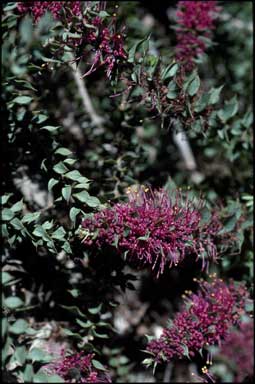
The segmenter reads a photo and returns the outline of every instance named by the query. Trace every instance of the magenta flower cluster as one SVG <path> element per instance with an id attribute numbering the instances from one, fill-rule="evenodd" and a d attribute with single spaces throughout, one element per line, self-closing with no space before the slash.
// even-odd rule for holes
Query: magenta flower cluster
<path id="1" fill-rule="evenodd" d="M 73 48 L 75 52 L 80 52 L 74 55 L 76 61 L 82 60 L 88 62 L 88 57 L 92 56 L 91 65 L 84 75 L 85 76 L 90 74 L 101 67 L 106 67 L 106 74 L 109 79 L 113 71 L 119 63 L 127 59 L 127 54 L 124 48 L 124 42 L 123 33 L 118 32 L 116 26 L 117 19 L 115 13 L 110 17 L 104 18 L 94 14 L 103 9 L 103 5 L 97 4 L 98 2 L 93 3 L 87 8 L 87 12 L 82 12 L 83 3 L 79 1 L 29 1 L 27 2 L 19 2 L 17 7 L 19 12 L 23 14 L 30 13 L 33 17 L 35 22 L 38 22 L 45 13 L 47 11 L 51 13 L 55 19 L 60 20 L 70 29 L 70 22 L 73 16 L 78 16 L 83 15 L 83 18 L 75 18 L 72 27 L 72 31 L 81 35 L 81 38 L 74 38 L 70 37 L 65 43 Z"/>
<path id="2" fill-rule="evenodd" d="M 188 71 L 192 70 L 195 67 L 194 60 L 206 50 L 206 44 L 204 38 L 211 38 L 211 32 L 214 28 L 214 22 L 219 9 L 216 5 L 216 1 L 179 1 L 176 16 L 178 24 L 176 30 L 177 35 L 176 58 L 178 62 L 182 63 L 184 68 Z"/>
<path id="3" fill-rule="evenodd" d="M 63 8 L 64 8 L 68 15 L 71 11 L 71 15 L 76 15 L 76 16 L 81 14 L 81 1 L 28 1 L 26 2 L 19 2 L 17 6 L 20 13 L 30 13 L 33 17 L 35 22 L 38 22 L 40 19 L 47 11 L 51 13 L 55 19 L 59 19 L 61 16 L 61 12 Z"/>
<path id="4" fill-rule="evenodd" d="M 153 356 L 153 360 L 158 363 L 165 361 L 170 361 L 175 358 L 180 359 L 187 355 L 191 357 L 195 357 L 195 354 L 211 345 L 221 345 L 221 342 L 227 337 L 229 332 L 233 325 L 238 324 L 242 315 L 245 311 L 245 303 L 248 298 L 248 292 L 245 286 L 241 284 L 237 285 L 231 280 L 228 285 L 213 275 L 211 283 L 201 279 L 199 282 L 200 286 L 196 294 L 189 292 L 185 295 L 185 303 L 181 311 L 177 313 L 170 327 L 164 329 L 162 334 L 159 339 L 150 341 L 147 346 L 147 351 Z"/>
<path id="5" fill-rule="evenodd" d="M 89 354 L 85 355 L 81 352 L 68 356 L 66 356 L 56 362 L 51 364 L 51 372 L 56 374 L 63 378 L 67 382 L 74 382 L 71 380 L 75 379 L 75 382 L 88 383 L 111 383 L 111 380 L 108 374 L 101 371 L 99 371 L 92 366 L 92 360 L 95 354 Z"/>
<path id="6" fill-rule="evenodd" d="M 227 358 L 236 372 L 235 377 L 235 382 L 243 382 L 247 377 L 251 378 L 254 374 L 254 325 L 253 321 L 249 321 L 241 323 L 240 328 L 235 330 L 230 333 L 224 342 L 221 349 L 220 354 Z"/>
<path id="7" fill-rule="evenodd" d="M 113 71 L 117 64 L 122 61 L 127 59 L 127 54 L 124 49 L 124 43 L 123 34 L 117 33 L 115 24 L 116 22 L 116 18 L 112 18 L 112 25 L 106 26 L 104 20 L 98 16 L 86 19 L 86 24 L 93 25 L 95 29 L 88 28 L 82 39 L 79 43 L 80 44 L 84 43 L 93 46 L 94 56 L 92 64 L 89 70 L 85 74 L 84 76 L 89 75 L 100 67 L 105 65 L 106 69 L 107 77 L 110 78 Z"/>
<path id="8" fill-rule="evenodd" d="M 215 261 L 217 257 L 215 242 L 215 237 L 222 227 L 215 213 L 205 221 L 202 218 L 201 211 L 204 204 L 201 200 L 197 203 L 187 197 L 183 198 L 179 191 L 173 191 L 170 196 L 168 192 L 162 189 L 153 191 L 146 188 L 139 188 L 136 193 L 129 191 L 129 201 L 125 203 L 118 203 L 95 214 L 91 217 L 83 220 L 82 225 L 84 229 L 83 244 L 87 247 L 93 247 L 101 248 L 106 245 L 115 247 L 118 253 L 123 255 L 134 265 L 140 267 L 149 266 L 158 276 L 163 273 L 166 267 L 176 266 L 185 258 L 192 254 L 202 258 L 202 270 L 210 259 Z"/>

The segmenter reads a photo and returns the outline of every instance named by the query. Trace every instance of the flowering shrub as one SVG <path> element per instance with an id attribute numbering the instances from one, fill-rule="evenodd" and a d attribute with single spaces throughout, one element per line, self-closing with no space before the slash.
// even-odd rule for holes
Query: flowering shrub
<path id="1" fill-rule="evenodd" d="M 236 285 L 232 280 L 228 285 L 219 278 L 213 277 L 212 281 L 208 282 L 203 280 L 199 282 L 199 289 L 196 294 L 189 292 L 185 299 L 185 303 L 181 311 L 177 313 L 171 325 L 163 330 L 162 334 L 158 340 L 154 340 L 148 343 L 147 351 L 153 355 L 153 359 L 157 362 L 170 361 L 175 358 L 183 358 L 184 355 L 192 357 L 197 353 L 210 345 L 219 344 L 226 338 L 232 326 L 236 324 L 240 321 L 241 315 L 245 313 L 245 303 L 249 296 L 248 292 L 243 284 Z"/>
<path id="2" fill-rule="evenodd" d="M 34 1 L 26 3 L 18 3 L 18 11 L 23 14 L 26 13 L 31 13 L 36 23 L 47 11 L 51 13 L 54 18 L 61 21 L 67 32 L 69 38 L 65 39 L 63 34 L 60 45 L 65 48 L 69 46 L 73 51 L 74 61 L 88 61 L 88 56 L 93 55 L 92 64 L 87 72 L 83 76 L 90 74 L 100 67 L 106 67 L 107 78 L 110 78 L 118 63 L 124 61 L 127 57 L 124 47 L 123 30 L 119 33 L 116 28 L 116 12 L 111 18 L 108 13 L 103 10 L 105 6 L 96 1 L 94 5 L 87 6 L 85 3 L 85 10 L 83 2 L 77 1 L 67 1 L 47 2 Z"/>
<path id="3" fill-rule="evenodd" d="M 97 213 L 91 218 L 84 219 L 82 223 L 84 234 L 83 244 L 88 247 L 93 246 L 100 248 L 106 245 L 114 246 L 119 253 L 123 253 L 130 261 L 139 266 L 149 266 L 158 276 L 163 273 L 166 266 L 171 267 L 178 264 L 191 254 L 195 254 L 203 259 L 202 270 L 210 259 L 216 261 L 217 253 L 214 240 L 221 228 L 221 225 L 215 213 L 207 221 L 203 221 L 201 212 L 203 201 L 196 203 L 188 198 L 184 199 L 176 190 L 170 195 L 163 189 L 153 191 L 148 188 L 140 188 L 137 192 L 128 191 L 129 203 L 116 204 Z"/>
<path id="4" fill-rule="evenodd" d="M 194 60 L 198 58 L 199 55 L 203 54 L 206 49 L 206 43 L 204 38 L 209 39 L 212 31 L 215 27 L 215 19 L 217 16 L 217 12 L 219 12 L 219 8 L 216 1 L 178 1 L 178 8 L 176 13 L 177 21 L 176 34 L 177 32 L 176 58 L 184 67 L 188 72 L 194 68 L 195 64 Z"/>
<path id="5" fill-rule="evenodd" d="M 63 378 L 65 382 L 70 382 L 71 380 L 75 380 L 75 382 L 88 383 L 110 383 L 111 381 L 110 377 L 104 372 L 102 372 L 102 368 L 100 364 L 101 371 L 97 369 L 93 366 L 93 360 L 94 354 L 89 354 L 85 355 L 81 352 L 72 355 L 66 356 L 59 360 L 51 364 L 51 366 L 47 368 L 48 372 L 54 373 L 58 375 Z M 97 362 L 94 361 L 95 366 Z"/>
<path id="6" fill-rule="evenodd" d="M 252 304 L 248 299 L 253 277 L 253 252 L 252 125 L 251 98 L 252 2 L 223 2 L 221 8 L 213 1 L 151 4 L 147 2 L 65 1 L 25 1 L 21 2 L 4 2 L 2 16 L 2 69 L 3 87 L 1 109 L 3 126 L 1 139 L 3 160 L 2 215 L 3 250 L 2 255 L 2 350 L 3 382 L 190 382 L 197 378 L 206 382 L 219 381 L 252 380 L 252 328 L 247 323 Z M 171 362 L 166 366 L 160 364 L 156 372 L 146 369 L 141 362 L 146 348 L 145 335 L 153 335 L 146 349 L 150 356 L 145 365 Z M 205 61 L 203 57 L 212 39 L 216 43 Z M 207 283 L 208 273 L 216 272 L 218 277 Z M 202 276 L 196 293 L 194 280 Z M 185 304 L 180 307 L 182 291 Z M 165 326 L 168 317 L 174 320 Z"/>

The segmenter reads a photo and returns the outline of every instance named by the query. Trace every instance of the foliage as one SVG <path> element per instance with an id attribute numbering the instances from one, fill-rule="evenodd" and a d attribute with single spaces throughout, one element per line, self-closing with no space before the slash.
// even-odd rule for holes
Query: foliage
<path id="1" fill-rule="evenodd" d="M 3 248 L 2 255 L 2 357 L 4 380 L 8 382 L 62 382 L 71 379 L 77 382 L 129 382 L 146 379 L 163 381 L 168 370 L 161 364 L 153 373 L 142 364 L 147 344 L 145 334 L 162 339 L 158 331 L 172 332 L 172 326 L 166 327 L 167 317 L 179 319 L 181 295 L 186 289 L 199 308 L 198 315 L 208 316 L 200 305 L 216 305 L 215 322 L 200 335 L 207 343 L 213 326 L 222 326 L 224 314 L 232 324 L 234 313 L 225 311 L 225 300 L 237 305 L 237 295 L 231 296 L 226 282 L 218 283 L 226 294 L 223 299 L 215 288 L 207 288 L 208 271 L 215 273 L 224 280 L 232 279 L 231 292 L 246 284 L 245 295 L 250 296 L 253 274 L 252 231 L 253 195 L 251 175 L 252 154 L 251 69 L 251 3 L 228 3 L 191 2 L 185 11 L 183 2 L 163 6 L 159 12 L 143 2 L 121 2 L 4 2 L 2 16 L 2 149 L 4 178 L 1 191 Z M 233 378 L 252 377 L 252 369 L 249 361 L 238 371 L 227 368 L 232 358 L 224 348 L 212 353 L 217 362 L 209 369 L 219 382 L 226 372 Z M 186 344 L 178 336 L 177 354 L 186 370 L 186 379 L 191 381 L 189 356 L 197 368 L 207 375 L 206 358 L 204 351 L 197 357 L 189 339 Z M 185 156 L 176 143 L 181 132 L 195 157 L 195 168 L 188 165 Z M 218 331 L 224 339 L 242 343 L 247 317 L 241 316 L 242 324 L 237 323 L 232 337 Z M 206 280 L 200 284 L 218 297 L 218 308 L 213 298 L 205 299 L 193 280 L 201 277 Z M 187 28 L 201 48 L 190 52 L 187 48 L 183 33 Z M 197 318 L 192 318 L 190 329 L 197 331 Z M 180 381 L 177 367 L 170 381 Z M 191 303 L 186 301 L 188 317 L 192 311 Z M 251 313 L 249 300 L 243 312 Z M 217 341 L 205 350 L 210 354 Z M 150 357 L 144 364 L 150 366 L 154 361 Z M 190 26 L 187 14 L 195 18 Z M 174 268 L 164 268 L 172 263 L 179 264 Z M 203 10 L 197 18 L 197 6 Z M 207 257 L 217 262 L 208 264 Z M 198 266 L 200 258 L 205 269 Z M 193 177 L 199 171 L 201 177 Z M 202 249 L 207 244 L 207 252 Z"/>

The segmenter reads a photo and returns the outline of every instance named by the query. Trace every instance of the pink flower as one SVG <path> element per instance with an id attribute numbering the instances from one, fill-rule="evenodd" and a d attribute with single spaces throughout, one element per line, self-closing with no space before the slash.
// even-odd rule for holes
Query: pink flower
<path id="1" fill-rule="evenodd" d="M 129 202 L 116 204 L 97 213 L 91 218 L 84 219 L 82 223 L 84 230 L 83 244 L 88 248 L 94 246 L 100 249 L 106 246 L 111 246 L 117 249 L 117 253 L 125 255 L 132 264 L 139 267 L 149 266 L 158 275 L 163 273 L 166 266 L 170 267 L 178 265 L 181 261 L 192 254 L 202 258 L 202 270 L 206 267 L 209 259 L 215 261 L 217 257 L 217 252 L 214 240 L 221 227 L 216 214 L 212 214 L 210 218 L 203 221 L 201 211 L 204 205 L 201 200 L 197 203 L 187 198 L 182 198 L 179 192 L 175 191 L 170 195 L 163 189 L 152 191 L 148 189 L 139 188 L 138 192 L 129 194 Z"/>
<path id="2" fill-rule="evenodd" d="M 194 68 L 194 60 L 205 51 L 206 47 L 203 37 L 210 38 L 211 32 L 214 28 L 214 22 L 220 7 L 216 7 L 216 1 L 179 1 L 176 16 L 178 25 L 176 29 L 177 33 L 177 37 L 176 56 L 177 60 L 183 64 L 184 67 L 188 72 Z"/>
<path id="3" fill-rule="evenodd" d="M 65 382 L 71 382 L 72 379 L 75 379 L 75 382 L 88 383 L 111 383 L 111 380 L 108 374 L 97 371 L 92 365 L 92 360 L 95 354 L 89 354 L 85 355 L 81 352 L 72 355 L 66 356 L 53 363 L 48 371 L 57 374 L 65 380 Z"/>
<path id="4" fill-rule="evenodd" d="M 193 357 L 197 353 L 209 345 L 220 344 L 227 337 L 232 326 L 236 324 L 240 321 L 241 316 L 245 311 L 245 303 L 248 298 L 248 292 L 244 285 L 241 284 L 237 285 L 232 281 L 227 285 L 220 279 L 213 276 L 212 282 L 200 281 L 200 288 L 196 294 L 192 293 L 185 297 L 185 303 L 181 311 L 177 313 L 170 327 L 164 329 L 162 334 L 158 340 L 154 340 L 148 343 L 147 350 L 153 357 L 156 362 L 170 361 L 175 358 L 180 359 L 187 355 Z"/>
<path id="5" fill-rule="evenodd" d="M 55 19 L 60 19 L 61 10 L 64 8 L 68 13 L 75 15 L 81 15 L 81 1 L 29 1 L 27 2 L 18 2 L 18 11 L 21 13 L 30 13 L 33 17 L 35 22 L 38 22 L 41 17 L 48 11 L 52 14 Z"/>

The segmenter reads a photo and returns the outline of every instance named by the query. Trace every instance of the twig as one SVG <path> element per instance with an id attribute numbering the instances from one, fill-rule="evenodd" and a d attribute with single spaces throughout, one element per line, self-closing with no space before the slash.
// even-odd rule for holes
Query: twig
<path id="1" fill-rule="evenodd" d="M 164 372 L 163 381 L 165 383 L 170 383 L 172 371 L 172 363 L 168 363 Z"/>
<path id="2" fill-rule="evenodd" d="M 91 99 L 86 87 L 85 82 L 81 77 L 82 77 L 82 75 L 78 67 L 73 63 L 70 65 L 72 69 L 72 73 L 75 81 L 77 85 L 83 104 L 84 107 L 90 118 L 92 122 L 97 128 L 102 129 L 103 129 L 102 123 L 103 121 L 102 117 L 99 116 L 95 110 L 92 104 Z"/>
<path id="3" fill-rule="evenodd" d="M 198 173 L 196 161 L 194 156 L 187 136 L 185 132 L 184 131 L 178 132 L 177 133 L 174 129 L 173 135 L 173 139 L 180 152 L 180 154 L 184 162 L 186 169 L 190 171 L 191 173 L 191 179 L 195 184 L 199 184 L 204 178 L 203 174 L 199 172 Z"/>

